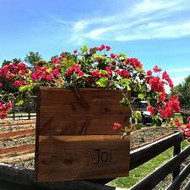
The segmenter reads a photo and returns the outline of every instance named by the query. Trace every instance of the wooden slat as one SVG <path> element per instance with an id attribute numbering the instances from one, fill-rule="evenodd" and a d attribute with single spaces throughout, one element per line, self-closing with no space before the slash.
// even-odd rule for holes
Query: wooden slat
<path id="1" fill-rule="evenodd" d="M 86 179 L 107 177 L 124 176 L 128 175 L 129 165 L 129 157 L 130 141 L 128 136 L 125 140 L 121 139 L 119 135 L 81 135 L 79 136 L 55 136 L 51 137 L 41 136 L 39 138 L 39 144 L 38 167 L 37 181 L 43 182 L 48 181 L 74 180 L 79 179 Z"/>
<path id="2" fill-rule="evenodd" d="M 177 133 L 168 137 L 161 139 L 160 140 L 145 146 L 135 150 L 131 152 L 130 157 L 130 170 L 131 170 L 145 163 L 161 153 L 169 148 L 173 146 L 177 143 L 183 140 L 183 137 L 181 133 Z"/>
<path id="3" fill-rule="evenodd" d="M 122 95 L 120 91 L 113 90 L 87 89 L 81 89 L 76 91 L 66 89 L 46 88 L 41 88 L 40 97 L 40 109 L 39 107 L 40 122 L 38 127 L 39 129 L 39 135 L 55 136 L 60 135 L 79 135 L 84 134 L 89 135 L 97 135 L 118 134 L 112 128 L 114 122 L 116 122 L 127 125 L 129 122 L 130 110 L 119 103 L 122 98 Z"/>
<path id="4" fill-rule="evenodd" d="M 29 144 L 27 145 L 23 145 L 16 147 L 7 148 L 3 149 L 0 150 L 0 157 L 2 157 L 12 154 L 24 152 L 30 152 L 34 151 L 35 147 L 35 145 L 33 144 Z"/>
<path id="5" fill-rule="evenodd" d="M 131 188 L 131 190 L 151 190 L 161 181 L 170 173 L 184 161 L 190 154 L 190 146 L 189 146 L 183 150 L 180 154 L 174 157 L 169 161 L 144 179 L 139 183 Z"/>
<path id="6" fill-rule="evenodd" d="M 178 176 L 177 175 L 174 181 L 173 181 L 171 185 L 166 189 L 168 190 L 176 190 L 180 189 L 180 186 L 181 184 L 190 173 L 190 162 L 180 173 Z"/>
<path id="7" fill-rule="evenodd" d="M 11 123 L 0 123 L 0 127 L 12 126 L 12 127 L 20 125 L 18 126 L 22 125 L 20 126 L 25 125 L 36 124 L 36 122 L 34 121 L 29 121 L 31 122 L 27 122 L 13 123 L 15 122 Z"/>
<path id="8" fill-rule="evenodd" d="M 5 133 L 1 133 L 0 136 L 0 140 L 3 140 L 11 138 L 24 137 L 22 136 L 34 135 L 34 133 L 35 129 L 27 129 L 25 130 L 21 130 Z"/>

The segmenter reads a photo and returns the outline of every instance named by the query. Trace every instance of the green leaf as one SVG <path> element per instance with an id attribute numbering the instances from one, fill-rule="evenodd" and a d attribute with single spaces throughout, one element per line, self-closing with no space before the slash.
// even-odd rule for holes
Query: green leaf
<path id="1" fill-rule="evenodd" d="M 27 85 L 19 87 L 19 91 L 22 92 L 30 88 L 32 86 L 30 85 Z"/>
<path id="2" fill-rule="evenodd" d="M 103 77 L 99 79 L 96 83 L 98 86 L 102 87 L 106 87 L 108 82 L 108 78 L 107 77 Z"/>
<path id="3" fill-rule="evenodd" d="M 137 119 L 142 119 L 142 115 L 140 111 L 135 111 L 134 113 L 134 117 Z"/>
<path id="4" fill-rule="evenodd" d="M 127 106 L 129 105 L 129 101 L 127 99 L 123 98 L 120 102 L 122 105 Z"/>
<path id="5" fill-rule="evenodd" d="M 83 53 L 87 52 L 88 48 L 85 44 L 81 49 L 82 53 Z"/>
<path id="6" fill-rule="evenodd" d="M 138 98 L 143 99 L 145 98 L 145 95 L 141 93 L 142 94 L 138 94 Z"/>
<path id="7" fill-rule="evenodd" d="M 21 100 L 15 104 L 18 106 L 19 106 L 23 105 L 24 101 L 22 100 Z"/>

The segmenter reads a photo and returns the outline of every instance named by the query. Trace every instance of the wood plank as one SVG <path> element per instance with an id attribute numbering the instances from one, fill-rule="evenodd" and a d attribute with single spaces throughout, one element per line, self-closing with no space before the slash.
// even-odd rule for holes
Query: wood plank
<path id="1" fill-rule="evenodd" d="M 1 133 L 0 136 L 0 140 L 4 140 L 8 139 L 12 138 L 11 139 L 25 136 L 34 135 L 35 129 L 27 129 L 25 130 L 21 130 L 5 133 Z"/>
<path id="2" fill-rule="evenodd" d="M 78 135 L 82 134 L 91 135 L 95 135 L 118 134 L 112 128 L 114 122 L 120 123 L 124 125 L 129 125 L 130 109 L 123 106 L 119 103 L 122 98 L 122 95 L 120 91 L 113 90 L 91 89 L 80 89 L 76 91 L 71 90 L 67 89 L 47 88 L 41 88 L 39 100 L 38 115 L 40 116 L 40 120 L 38 128 L 39 135 L 55 136 L 60 135 Z"/>
<path id="3" fill-rule="evenodd" d="M 165 164 L 152 173 L 144 179 L 139 183 L 132 187 L 131 190 L 151 190 L 161 181 L 170 173 L 180 165 L 190 154 L 190 146 L 186 147 L 181 153 L 171 159 Z"/>
<path id="4" fill-rule="evenodd" d="M 21 153 L 26 152 L 33 152 L 35 148 L 35 145 L 33 144 L 29 144 L 27 145 L 23 145 L 15 147 L 8 148 L 2 149 L 0 149 L 0 157 L 8 156 L 8 155 Z"/>
<path id="5" fill-rule="evenodd" d="M 161 153 L 171 147 L 175 145 L 175 144 L 180 142 L 183 141 L 183 136 L 181 133 L 177 133 L 167 137 L 166 137 L 155 142 L 142 147 L 138 149 L 132 151 L 130 155 L 130 170 L 134 169 L 139 166 L 145 163 Z"/>
<path id="6" fill-rule="evenodd" d="M 85 179 L 90 179 L 111 177 L 120 176 L 127 176 L 129 168 L 129 162 L 130 140 L 128 136 L 123 141 L 119 135 L 80 135 L 78 136 L 39 136 L 39 153 L 37 157 L 38 162 L 36 162 L 37 166 L 37 174 L 36 178 L 37 182 L 70 180 Z"/>
<path id="7" fill-rule="evenodd" d="M 0 123 L 0 127 L 4 127 L 8 126 L 6 127 L 11 126 L 13 127 L 16 126 L 20 125 L 18 126 L 22 125 L 20 126 L 25 125 L 36 124 L 36 121 L 31 121 L 29 122 L 23 122 L 17 123 L 13 122 L 9 123 Z"/>
<path id="8" fill-rule="evenodd" d="M 190 173 L 190 162 L 181 172 L 175 179 L 172 183 L 166 190 L 180 190 L 180 186 L 182 183 Z"/>

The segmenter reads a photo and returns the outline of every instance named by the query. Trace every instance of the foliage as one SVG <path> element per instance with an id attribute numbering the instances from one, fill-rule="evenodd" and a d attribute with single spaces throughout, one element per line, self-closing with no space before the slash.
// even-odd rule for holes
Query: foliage
<path id="1" fill-rule="evenodd" d="M 38 53 L 40 52 L 34 52 L 30 51 L 26 56 L 24 60 L 25 60 L 26 63 L 33 67 L 34 66 L 40 61 L 42 61 L 42 58 L 40 54 Z"/>
<path id="2" fill-rule="evenodd" d="M 173 96 L 174 94 L 178 94 L 180 102 L 182 107 L 190 107 L 190 74 L 185 80 L 183 83 L 179 84 L 172 89 L 171 92 L 170 96 Z"/>
<path id="3" fill-rule="evenodd" d="M 123 136 L 127 135 L 138 124 L 138 120 L 142 117 L 141 112 L 134 110 L 133 105 L 134 99 L 139 98 L 148 102 L 148 110 L 152 115 L 155 124 L 162 122 L 162 118 L 170 120 L 169 119 L 173 117 L 175 111 L 179 111 L 180 107 L 177 95 L 174 95 L 171 99 L 167 100 L 164 86 L 168 85 L 173 89 L 173 84 L 169 76 L 165 70 L 162 74 L 161 72 L 161 68 L 155 66 L 152 71 L 145 72 L 142 63 L 136 58 L 129 58 L 125 55 L 112 53 L 108 56 L 108 52 L 112 49 L 108 46 L 102 45 L 100 47 L 88 48 L 87 46 L 83 46 L 79 52 L 75 49 L 74 53 L 64 52 L 59 56 L 53 56 L 49 62 L 42 61 L 41 57 L 38 53 L 30 52 L 27 56 L 26 61 L 34 66 L 32 70 L 27 67 L 25 63 L 21 62 L 17 64 L 13 62 L 8 65 L 4 65 L 0 71 L 0 80 L 1 102 L 2 107 L 5 105 L 5 102 L 12 102 L 18 105 L 22 105 L 29 94 L 34 93 L 39 86 L 67 88 L 91 88 L 116 89 L 121 91 L 124 99 L 120 102 L 125 106 L 129 106 L 131 110 L 130 126 L 122 126 L 118 123 L 114 123 L 114 130 L 118 130 L 122 132 Z M 1 109 L 1 118 L 6 117 L 6 110 Z M 128 96 L 129 92 L 137 97 L 129 99 Z"/>

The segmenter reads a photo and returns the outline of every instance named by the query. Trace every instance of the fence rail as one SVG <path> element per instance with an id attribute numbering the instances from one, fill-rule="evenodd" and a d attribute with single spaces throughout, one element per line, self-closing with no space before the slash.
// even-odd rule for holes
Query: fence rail
<path id="1" fill-rule="evenodd" d="M 167 163 L 162 166 L 148 176 L 139 183 L 132 187 L 131 190 L 147 190 L 152 189 L 160 182 L 170 173 L 173 173 L 173 180 L 167 190 L 173 189 L 178 190 L 180 189 L 180 185 L 184 180 L 190 172 L 190 164 L 180 171 L 180 166 L 183 161 L 190 155 L 190 146 L 189 146 L 181 152 L 181 142 L 183 141 L 183 137 L 181 133 L 176 133 L 174 134 L 147 145 L 138 149 L 131 151 L 130 156 L 130 171 L 145 163 L 171 147 L 174 147 L 173 152 L 174 157 L 170 159 Z M 35 184 L 33 180 L 34 170 L 27 170 L 27 169 L 15 171 L 13 177 L 10 172 L 2 172 L 2 167 L 4 171 L 6 169 L 5 165 L 1 166 L 0 164 L 0 179 L 6 181 L 10 181 L 15 183 L 24 185 L 40 187 L 40 184 Z M 114 179 L 112 177 L 111 179 L 91 180 L 86 181 L 83 183 L 93 184 L 93 188 L 90 189 L 95 189 L 94 185 L 96 184 L 100 189 L 108 189 L 113 190 L 116 188 L 103 185 Z M 34 147 L 27 144 L 28 148 L 28 151 L 32 151 Z M 186 185 L 186 190 L 190 187 L 190 183 Z M 68 185 L 68 184 L 73 182 L 63 182 Z M 27 150 L 27 147 L 25 145 L 24 150 Z M 10 153 L 7 149 L 5 153 Z M 13 170 L 17 170 L 14 167 Z M 10 170 L 10 167 L 7 169 Z M 48 189 L 47 187 L 46 185 L 46 189 Z"/>

